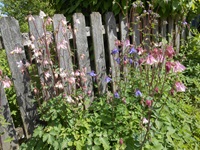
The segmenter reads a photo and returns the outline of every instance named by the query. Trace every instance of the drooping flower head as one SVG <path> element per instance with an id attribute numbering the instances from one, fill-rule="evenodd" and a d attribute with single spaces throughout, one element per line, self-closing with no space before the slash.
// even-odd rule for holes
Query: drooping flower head
<path id="1" fill-rule="evenodd" d="M 142 95 L 141 91 L 138 89 L 136 89 L 135 94 L 136 97 L 141 97 Z"/>
<path id="2" fill-rule="evenodd" d="M 150 65 L 152 65 L 158 62 L 157 61 L 151 54 L 147 56 L 146 63 Z"/>
<path id="3" fill-rule="evenodd" d="M 167 46 L 165 53 L 167 57 L 168 55 L 168 58 L 172 58 L 175 54 L 175 52 L 173 48 L 173 46 Z"/>
<path id="4" fill-rule="evenodd" d="M 115 98 L 119 99 L 120 97 L 118 92 L 115 92 L 114 95 Z"/>
<path id="5" fill-rule="evenodd" d="M 179 92 L 185 92 L 186 88 L 184 84 L 181 82 L 176 82 L 175 85 L 176 91 Z"/>
<path id="6" fill-rule="evenodd" d="M 116 48 L 112 50 L 111 54 L 113 55 L 119 53 L 119 49 Z"/>
<path id="7" fill-rule="evenodd" d="M 92 77 L 94 77 L 98 74 L 95 74 L 95 72 L 93 70 L 89 73 L 88 74 Z"/>
<path id="8" fill-rule="evenodd" d="M 175 72 L 175 73 L 184 71 L 186 69 L 185 66 L 184 66 L 178 61 L 177 61 L 174 63 L 173 72 Z"/>
<path id="9" fill-rule="evenodd" d="M 111 78 L 107 76 L 105 79 L 106 83 L 108 83 L 112 81 L 112 79 Z"/>

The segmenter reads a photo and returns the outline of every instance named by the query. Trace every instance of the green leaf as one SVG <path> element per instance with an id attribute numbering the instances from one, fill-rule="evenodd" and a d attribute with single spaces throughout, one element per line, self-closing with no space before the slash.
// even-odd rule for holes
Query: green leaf
<path id="1" fill-rule="evenodd" d="M 98 137 L 97 136 L 94 140 L 94 144 L 97 145 L 101 145 L 101 143 Z"/>
<path id="2" fill-rule="evenodd" d="M 109 143 L 108 138 L 104 137 L 100 137 L 99 140 L 103 145 L 104 149 L 105 150 L 109 150 L 110 148 L 110 147 Z"/>

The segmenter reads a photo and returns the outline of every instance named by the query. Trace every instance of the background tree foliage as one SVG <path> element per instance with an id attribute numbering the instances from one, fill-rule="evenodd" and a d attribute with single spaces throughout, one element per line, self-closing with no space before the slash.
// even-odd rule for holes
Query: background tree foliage
<path id="1" fill-rule="evenodd" d="M 0 6 L 2 13 L 3 14 L 14 17 L 18 20 L 20 25 L 21 31 L 22 32 L 27 32 L 28 30 L 28 24 L 26 20 L 26 16 L 30 14 L 37 15 L 38 15 L 40 10 L 46 11 L 44 12 L 50 15 L 53 15 L 55 11 L 54 8 L 48 0 L 0 0 L 4 5 L 2 6 Z"/>

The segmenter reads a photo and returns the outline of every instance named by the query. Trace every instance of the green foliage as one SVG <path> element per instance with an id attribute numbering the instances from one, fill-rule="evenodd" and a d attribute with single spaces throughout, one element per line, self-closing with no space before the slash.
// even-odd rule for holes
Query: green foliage
<path id="1" fill-rule="evenodd" d="M 4 0 L 0 0 L 4 5 L 2 6 L 0 6 L 1 8 L 2 14 L 6 14 L 6 15 L 14 17 L 19 21 L 21 32 L 28 32 L 28 24 L 26 20 L 26 18 L 29 14 L 38 15 L 40 11 L 40 10 L 45 11 L 49 16 L 53 15 L 55 11 L 52 7 L 50 3 L 48 1 L 38 0 Z"/>
<path id="2" fill-rule="evenodd" d="M 184 58 L 184 62 L 183 62 L 187 67 L 187 69 L 184 74 L 188 89 L 188 92 L 187 92 L 189 99 L 191 99 L 193 104 L 200 108 L 200 96 L 199 98 L 200 92 L 200 58 L 200 34 L 199 32 L 195 30 L 191 30 L 193 36 L 189 36 L 185 42 L 185 46 L 184 44 L 181 49 L 182 57 Z"/>

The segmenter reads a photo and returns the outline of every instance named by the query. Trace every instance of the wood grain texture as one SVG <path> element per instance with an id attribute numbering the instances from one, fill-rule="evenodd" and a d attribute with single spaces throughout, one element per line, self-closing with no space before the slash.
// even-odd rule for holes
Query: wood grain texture
<path id="1" fill-rule="evenodd" d="M 18 140 L 16 133 L 15 128 L 11 114 L 9 104 L 6 97 L 2 82 L 0 82 L 0 115 L 2 115 L 5 119 L 6 122 L 10 124 L 5 126 L 0 126 L 0 133 L 4 132 L 2 133 L 4 134 L 0 136 L 0 149 L 2 146 L 2 150 L 18 149 L 17 148 L 19 147 Z M 8 138 L 12 138 L 14 140 L 10 142 L 3 142 Z"/>
<path id="2" fill-rule="evenodd" d="M 18 21 L 11 17 L 4 17 L 6 18 L 1 18 L 0 23 L 1 32 L 6 52 L 7 58 L 12 75 L 12 81 L 14 82 L 14 86 L 16 91 L 18 106 L 19 104 L 22 119 L 25 131 L 26 137 L 29 138 L 33 132 L 35 124 L 36 114 L 36 107 L 33 102 L 33 99 L 30 87 L 30 79 L 29 74 L 27 69 L 26 68 L 24 72 L 21 72 L 20 68 L 18 68 L 17 62 L 18 62 L 22 61 L 24 65 L 26 62 L 26 58 L 25 53 L 17 54 L 11 54 L 11 50 L 12 52 L 16 47 L 24 49 L 22 45 L 22 38 L 20 32 Z"/>
<path id="3" fill-rule="evenodd" d="M 106 92 L 106 84 L 105 80 L 107 75 L 106 74 L 106 67 L 104 43 L 102 29 L 102 21 L 100 13 L 96 12 L 94 12 L 90 15 L 91 21 L 91 29 L 93 42 L 95 62 L 95 66 L 97 75 L 97 80 L 99 93 L 102 94 Z"/>
<path id="4" fill-rule="evenodd" d="M 120 77 L 120 67 L 116 60 L 117 59 L 119 58 L 119 54 L 115 54 L 113 55 L 111 54 L 113 49 L 118 48 L 117 46 L 116 48 L 115 41 L 118 40 L 116 28 L 116 21 L 113 13 L 111 12 L 107 12 L 105 16 L 106 25 L 106 29 L 108 44 L 108 49 L 109 53 L 108 54 L 110 58 L 110 64 L 112 75 L 113 90 L 114 92 L 118 90 L 118 89 L 117 85 Z"/>
<path id="5" fill-rule="evenodd" d="M 33 35 L 35 39 L 33 42 L 34 45 L 36 50 L 40 50 L 41 51 L 43 55 L 39 58 L 36 58 L 38 71 L 39 76 L 41 84 L 42 84 L 48 88 L 46 89 L 42 88 L 43 98 L 43 99 L 47 100 L 47 99 L 51 98 L 55 95 L 54 84 L 54 78 L 53 71 L 50 64 L 51 59 L 50 58 L 50 51 L 46 41 L 46 37 L 48 33 L 49 32 L 46 32 L 43 19 L 38 16 L 32 16 L 36 19 L 29 21 L 30 36 L 31 35 Z M 48 73 L 52 76 L 47 79 L 45 79 L 45 72 L 50 72 Z M 49 64 L 45 65 L 43 61 L 47 60 Z"/>
<path id="6" fill-rule="evenodd" d="M 72 75 L 73 70 L 72 57 L 71 59 L 72 54 L 70 53 L 72 53 L 70 48 L 70 44 L 68 36 L 67 36 L 70 32 L 71 31 L 67 30 L 67 25 L 65 25 L 61 22 L 66 21 L 66 19 L 64 16 L 64 15 L 59 14 L 55 14 L 53 18 L 53 22 L 54 34 L 55 40 L 57 47 L 57 54 L 59 61 L 59 67 L 63 69 L 63 70 L 67 72 L 67 76 L 70 77 L 71 73 Z M 65 87 L 64 88 L 64 92 L 69 95 L 70 94 L 75 90 L 75 84 L 70 85 L 69 83 L 68 85 L 65 79 L 62 79 L 63 84 L 67 86 Z M 64 44 L 64 46 L 60 48 L 59 46 L 60 44 Z M 66 30 L 66 33 L 64 33 L 62 32 Z"/>
<path id="7" fill-rule="evenodd" d="M 84 71 L 86 74 L 87 81 L 86 82 L 82 80 L 82 86 L 86 88 L 86 89 L 85 93 L 92 92 L 90 96 L 93 97 L 93 83 L 92 78 L 89 74 L 91 71 L 90 60 L 88 44 L 87 37 L 86 32 L 87 34 L 86 27 L 85 18 L 82 13 L 77 13 L 73 15 L 73 22 L 74 26 L 75 40 L 74 38 L 76 45 L 76 49 L 78 61 L 79 68 L 82 73 Z"/>

